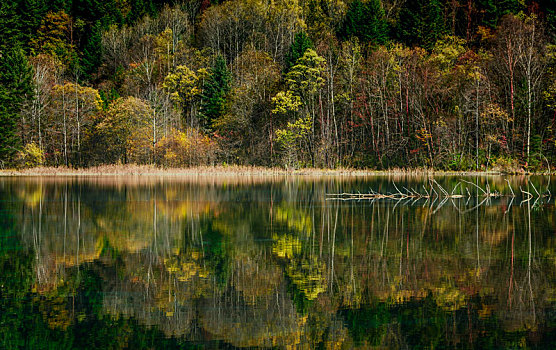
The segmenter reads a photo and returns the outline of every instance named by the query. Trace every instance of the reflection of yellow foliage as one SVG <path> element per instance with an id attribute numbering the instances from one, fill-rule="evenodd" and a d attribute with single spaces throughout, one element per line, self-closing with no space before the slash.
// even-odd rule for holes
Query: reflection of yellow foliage
<path id="1" fill-rule="evenodd" d="M 96 251 L 94 252 L 85 252 L 73 255 L 68 254 L 64 256 L 60 255 L 56 255 L 56 264 L 62 264 L 66 266 L 75 266 L 79 263 L 80 264 L 97 260 L 100 257 Z"/>
<path id="2" fill-rule="evenodd" d="M 508 230 L 486 230 L 481 232 L 481 235 L 484 240 L 488 242 L 492 245 L 497 245 L 504 241 L 507 238 L 508 234 Z"/>
<path id="3" fill-rule="evenodd" d="M 288 258 L 290 259 L 297 255 L 301 253 L 301 249 L 302 247 L 301 242 L 298 238 L 287 235 L 283 235 L 279 236 L 273 233 L 273 239 L 275 242 L 272 248 L 272 252 L 277 256 L 281 258 Z"/>
<path id="4" fill-rule="evenodd" d="M 415 298 L 420 299 L 426 297 L 427 291 L 423 289 L 410 290 L 408 289 L 398 289 L 393 286 L 390 293 L 386 292 L 380 293 L 378 295 L 381 300 L 388 300 L 394 304 L 398 304 L 409 301 L 410 299 Z"/>
<path id="5" fill-rule="evenodd" d="M 210 202 L 206 202 L 183 200 L 175 201 L 177 200 L 171 200 L 167 201 L 162 201 L 157 203 L 158 209 L 160 213 L 165 215 L 172 219 L 179 219 L 192 218 L 192 216 L 200 215 L 208 213 L 213 209 Z M 170 193 L 171 196 L 175 194 Z"/>
<path id="6" fill-rule="evenodd" d="M 465 295 L 461 291 L 454 287 L 450 286 L 445 286 L 438 288 L 434 291 L 436 303 L 439 306 L 449 311 L 456 311 L 465 304 Z"/>
<path id="7" fill-rule="evenodd" d="M 281 204 L 276 208 L 274 213 L 274 217 L 276 221 L 281 222 L 285 224 L 290 228 L 300 233 L 311 234 L 313 226 L 311 216 L 302 210 L 289 206 L 285 204 Z"/>
<path id="8" fill-rule="evenodd" d="M 480 318 L 487 318 L 492 314 L 493 310 L 493 306 L 491 305 L 490 305 L 483 304 L 480 310 L 478 310 L 478 314 Z"/>
<path id="9" fill-rule="evenodd" d="M 279 236 L 274 233 L 273 238 L 275 242 L 272 248 L 272 252 L 277 256 L 281 258 L 286 258 L 290 260 L 289 264 L 286 268 L 286 273 L 299 290 L 303 293 L 308 300 L 315 300 L 319 294 L 326 291 L 326 284 L 324 275 L 326 270 L 324 264 L 314 256 L 306 257 L 300 256 L 302 251 L 302 242 L 297 238 L 290 235 L 283 235 Z"/>
<path id="10" fill-rule="evenodd" d="M 235 289 L 243 293 L 243 296 L 246 303 L 255 305 L 260 298 L 271 296 L 276 291 L 283 279 L 282 273 L 278 266 L 274 264 L 267 264 L 263 261 L 258 262 L 247 256 L 237 258 L 235 265 L 236 269 L 234 275 L 237 276 L 233 281 Z"/>
<path id="11" fill-rule="evenodd" d="M 305 259 L 294 260 L 287 266 L 286 271 L 288 275 L 299 291 L 300 290 L 308 300 L 315 300 L 319 294 L 326 291 L 325 267 L 324 263 L 320 262 L 315 258 L 303 258 Z"/>
<path id="12" fill-rule="evenodd" d="M 201 258 L 201 254 L 196 251 L 189 252 L 189 256 L 173 256 L 169 258 L 164 259 L 164 264 L 167 271 L 172 274 L 175 275 L 178 280 L 182 282 L 186 282 L 190 281 L 195 277 L 206 278 L 210 275 L 207 269 L 200 265 L 199 260 Z"/>
<path id="13" fill-rule="evenodd" d="M 39 186 L 31 191 L 22 190 L 20 194 L 19 192 L 19 197 L 23 199 L 26 205 L 32 208 L 36 208 L 38 204 L 39 204 L 43 197 L 43 190 L 41 185 L 39 185 Z"/>
<path id="14" fill-rule="evenodd" d="M 47 297 L 46 302 L 40 304 L 41 312 L 45 321 L 50 329 L 54 329 L 65 330 L 71 325 L 72 319 L 68 310 L 66 307 L 66 298 L 62 296 L 58 295 L 51 295 Z M 54 293 L 58 293 L 55 290 Z"/>

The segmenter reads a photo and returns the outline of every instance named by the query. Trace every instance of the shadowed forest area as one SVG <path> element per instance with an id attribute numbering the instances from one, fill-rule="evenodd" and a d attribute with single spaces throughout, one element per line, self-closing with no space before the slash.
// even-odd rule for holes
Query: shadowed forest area
<path id="1" fill-rule="evenodd" d="M 346 167 L 380 169 L 422 167 L 449 170 L 549 171 L 556 161 L 556 0 L 226 0 L 7 0 L 0 3 L 0 167 L 63 166 L 77 168 L 107 164 L 150 164 L 162 167 L 181 167 L 228 164 L 299 168 L 309 167 L 328 168 Z"/>

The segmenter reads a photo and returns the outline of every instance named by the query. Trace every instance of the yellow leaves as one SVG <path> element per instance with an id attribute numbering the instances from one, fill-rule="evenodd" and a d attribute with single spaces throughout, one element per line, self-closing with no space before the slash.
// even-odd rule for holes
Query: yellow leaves
<path id="1" fill-rule="evenodd" d="M 53 92 L 54 103 L 61 105 L 65 105 L 70 111 L 75 110 L 77 106 L 81 113 L 90 112 L 100 112 L 102 100 L 97 90 L 95 89 L 77 84 L 67 82 L 63 85 L 56 85 L 52 88 Z"/>
<path id="2" fill-rule="evenodd" d="M 44 152 L 38 145 L 32 142 L 25 145 L 23 149 L 18 152 L 17 156 L 17 161 L 21 166 L 28 167 L 34 167 L 43 165 L 45 162 L 45 156 Z"/>
<path id="3" fill-rule="evenodd" d="M 426 144 L 428 143 L 428 139 L 430 139 L 432 138 L 432 134 L 424 128 L 422 128 L 416 131 L 415 137 L 419 140 L 424 144 Z"/>
<path id="4" fill-rule="evenodd" d="M 69 65 L 71 61 L 77 58 L 71 40 L 72 21 L 69 15 L 62 11 L 57 12 L 48 12 L 43 19 L 39 28 L 36 34 L 32 39 L 30 44 L 34 53 L 46 53 L 61 60 L 65 65 Z"/>
<path id="5" fill-rule="evenodd" d="M 173 34 L 172 29 L 166 28 L 165 30 L 156 36 L 154 40 L 155 46 L 155 51 L 162 59 L 166 59 L 170 58 L 172 50 L 172 42 Z"/>
<path id="6" fill-rule="evenodd" d="M 102 121 L 97 125 L 97 129 L 105 138 L 107 142 L 107 151 L 113 153 L 116 158 L 112 161 L 125 160 L 129 162 L 142 163 L 148 162 L 152 153 L 152 142 L 153 132 L 150 122 L 153 111 L 147 103 L 141 99 L 130 96 L 126 98 L 120 98 L 113 103 Z"/>
<path id="7" fill-rule="evenodd" d="M 458 37 L 452 36 L 445 36 L 445 37 L 437 41 L 433 50 L 431 58 L 432 61 L 437 63 L 441 68 L 445 70 L 449 69 L 457 62 L 458 58 L 464 54 L 467 50 L 465 46 L 467 42 L 463 39 Z"/>
<path id="8" fill-rule="evenodd" d="M 157 144 L 157 152 L 162 161 L 166 166 L 177 167 L 188 166 L 202 164 L 208 164 L 214 159 L 218 146 L 214 140 L 194 129 L 189 128 L 182 132 L 176 129 L 172 129 L 169 134 L 160 140 Z"/>
<path id="9" fill-rule="evenodd" d="M 301 138 L 307 135 L 307 133 L 311 130 L 312 122 L 310 117 L 305 118 L 300 118 L 293 123 L 288 122 L 286 129 L 280 129 L 276 131 L 277 141 L 287 147 Z"/>
<path id="10" fill-rule="evenodd" d="M 200 80 L 197 74 L 184 65 L 181 65 L 176 68 L 174 72 L 167 75 L 164 81 L 163 87 L 169 92 L 173 102 L 180 105 L 184 108 L 193 101 L 193 99 L 199 96 L 201 92 L 200 84 Z M 207 72 L 199 70 L 199 74 L 203 75 Z"/>
<path id="11" fill-rule="evenodd" d="M 493 39 L 494 37 L 495 39 L 495 34 L 492 29 L 489 28 L 484 26 L 478 26 L 477 33 L 481 39 L 479 40 L 484 41 L 488 41 Z"/>
<path id="12" fill-rule="evenodd" d="M 296 238 L 289 235 L 283 235 L 279 236 L 274 233 L 272 238 L 274 241 L 272 248 L 272 252 L 277 256 L 281 258 L 286 258 L 291 259 L 295 256 L 300 254 L 302 246 L 300 240 Z"/>
<path id="13" fill-rule="evenodd" d="M 164 259 L 164 267 L 168 272 L 176 277 L 179 282 L 188 282 L 195 278 L 209 278 L 209 271 L 201 265 L 202 254 L 194 250 L 182 255 L 177 255 Z"/>
<path id="14" fill-rule="evenodd" d="M 293 95 L 292 91 L 289 90 L 285 92 L 278 92 L 276 96 L 272 98 L 272 102 L 274 107 L 272 110 L 272 114 L 285 115 L 297 112 L 302 104 L 299 96 Z"/>
<path id="15" fill-rule="evenodd" d="M 465 305 L 465 295 L 458 289 L 452 286 L 443 286 L 436 289 L 434 293 L 436 297 L 435 300 L 437 305 L 442 308 L 449 311 L 455 311 Z"/>
<path id="16" fill-rule="evenodd" d="M 298 59 L 295 65 L 291 68 L 290 72 L 286 75 L 286 81 L 290 90 L 295 94 L 307 99 L 312 97 L 324 83 L 324 78 L 322 77 L 325 67 L 325 60 L 321 57 L 312 49 L 308 49 L 301 58 Z M 307 103 L 307 101 L 303 101 L 302 102 Z"/>

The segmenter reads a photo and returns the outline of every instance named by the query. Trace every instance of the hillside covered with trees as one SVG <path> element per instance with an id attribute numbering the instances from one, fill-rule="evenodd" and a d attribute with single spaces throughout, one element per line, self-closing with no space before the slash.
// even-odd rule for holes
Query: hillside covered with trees
<path id="1" fill-rule="evenodd" d="M 152 164 L 169 167 L 221 164 L 334 168 L 339 166 L 360 168 L 425 167 L 453 170 L 493 169 L 544 170 L 556 162 L 556 0 L 212 0 L 9 0 L 0 2 L 0 167 L 58 166 L 83 167 L 104 164 Z"/>

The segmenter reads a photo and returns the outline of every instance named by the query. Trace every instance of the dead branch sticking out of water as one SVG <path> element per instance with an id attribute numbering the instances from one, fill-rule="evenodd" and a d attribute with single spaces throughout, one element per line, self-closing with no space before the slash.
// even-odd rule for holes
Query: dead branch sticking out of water
<path id="1" fill-rule="evenodd" d="M 495 190 L 493 191 L 488 183 L 483 188 L 477 184 L 464 180 L 459 181 L 449 192 L 434 179 L 429 179 L 428 188 L 423 184 L 423 192 L 419 192 L 413 188 L 408 188 L 403 185 L 401 191 L 393 181 L 392 184 L 396 191 L 394 192 L 380 193 L 376 192 L 371 189 L 368 193 L 344 193 L 326 194 L 326 200 L 340 200 L 344 201 L 355 200 L 369 200 L 386 199 L 400 201 L 406 200 L 433 199 L 439 199 L 443 200 L 469 198 L 483 198 L 487 199 L 504 197 L 515 198 L 516 196 L 509 181 L 507 181 L 510 192 L 505 194 Z M 520 190 L 525 202 L 535 198 L 550 198 L 550 192 L 547 187 L 546 191 L 541 194 L 530 180 L 529 182 L 533 189 L 536 196 L 532 193 L 524 190 L 520 187 Z M 464 184 L 470 185 L 478 190 L 473 192 Z"/>

